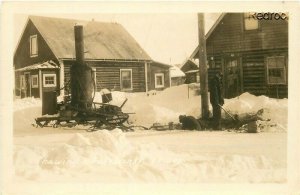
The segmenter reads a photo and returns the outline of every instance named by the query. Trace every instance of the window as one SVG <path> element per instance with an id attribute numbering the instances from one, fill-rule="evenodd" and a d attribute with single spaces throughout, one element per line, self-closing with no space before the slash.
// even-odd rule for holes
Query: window
<path id="1" fill-rule="evenodd" d="M 26 86 L 25 81 L 25 75 L 21 75 L 20 78 L 20 87 L 21 89 L 25 89 L 25 84 Z"/>
<path id="2" fill-rule="evenodd" d="M 132 69 L 121 69 L 120 72 L 120 81 L 121 89 L 124 90 L 132 90 Z"/>
<path id="3" fill-rule="evenodd" d="M 37 35 L 34 35 L 30 36 L 30 57 L 34 57 L 38 56 L 38 46 L 37 39 Z"/>
<path id="4" fill-rule="evenodd" d="M 163 88 L 164 86 L 164 74 L 162 73 L 156 73 L 155 76 L 155 88 Z"/>
<path id="5" fill-rule="evenodd" d="M 32 83 L 32 86 L 31 84 L 32 88 L 38 88 L 38 75 L 32 75 L 31 79 Z"/>
<path id="6" fill-rule="evenodd" d="M 268 57 L 267 60 L 267 74 L 268 84 L 286 84 L 286 74 L 285 61 L 285 57 L 283 56 L 278 56 L 274 57 Z"/>
<path id="7" fill-rule="evenodd" d="M 244 29 L 247 30 L 254 30 L 258 29 L 258 21 L 254 16 L 253 18 L 253 13 L 244 13 Z"/>
<path id="8" fill-rule="evenodd" d="M 56 87 L 56 74 L 43 74 L 43 86 L 46 87 Z"/>

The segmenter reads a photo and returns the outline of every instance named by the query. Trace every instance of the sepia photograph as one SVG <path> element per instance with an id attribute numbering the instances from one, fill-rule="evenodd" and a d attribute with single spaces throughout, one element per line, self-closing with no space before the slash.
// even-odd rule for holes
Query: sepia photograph
<path id="1" fill-rule="evenodd" d="M 291 78 L 290 70 L 294 65 L 289 53 L 298 49 L 291 48 L 291 20 L 293 23 L 293 9 L 266 11 L 261 9 L 241 10 L 227 10 L 171 12 L 117 12 L 85 12 L 75 11 L 45 12 L 33 10 L 12 13 L 11 50 L 11 83 L 10 95 L 11 107 L 11 158 L 10 185 L 21 186 L 40 184 L 89 183 L 102 185 L 190 185 L 268 185 L 285 186 L 278 194 L 286 194 L 289 181 L 289 152 L 290 113 L 292 109 L 289 102 L 291 93 L 295 93 L 295 89 L 290 87 Z M 28 194 L 11 187 L 3 194 Z M 124 190 L 119 193 L 134 194 L 143 194 Z M 56 190 L 41 194 L 56 194 Z M 223 194 L 233 194 L 228 190 Z M 57 194 L 70 194 L 61 191 Z"/>

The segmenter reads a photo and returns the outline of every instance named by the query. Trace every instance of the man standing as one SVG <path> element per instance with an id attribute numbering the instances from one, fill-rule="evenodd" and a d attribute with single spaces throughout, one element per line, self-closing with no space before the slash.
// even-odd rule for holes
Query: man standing
<path id="1" fill-rule="evenodd" d="M 222 129 L 221 128 L 220 124 L 221 116 L 221 109 L 220 104 L 221 106 L 224 104 L 224 100 L 222 94 L 222 89 L 221 84 L 222 74 L 221 72 L 217 72 L 215 76 L 211 79 L 209 83 L 210 97 L 210 102 L 212 106 L 213 110 L 213 129 L 218 130 Z"/>

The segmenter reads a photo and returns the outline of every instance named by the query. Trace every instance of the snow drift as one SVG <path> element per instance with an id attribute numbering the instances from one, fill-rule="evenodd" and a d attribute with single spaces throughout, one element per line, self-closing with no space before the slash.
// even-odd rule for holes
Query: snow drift
<path id="1" fill-rule="evenodd" d="M 128 100 L 123 109 L 124 112 L 135 113 L 130 115 L 129 122 L 135 125 L 141 125 L 149 127 L 154 123 L 168 124 L 170 122 L 179 123 L 178 115 L 190 115 L 199 118 L 200 116 L 201 104 L 201 97 L 197 94 L 199 90 L 199 85 L 193 84 L 183 85 L 168 88 L 163 91 L 149 92 L 148 94 L 144 93 L 128 93 L 115 91 L 111 93 L 113 98 L 111 104 L 120 106 L 127 98 Z M 270 120 L 268 121 L 259 121 L 259 126 L 261 131 L 276 131 L 285 132 L 287 129 L 287 115 L 288 99 L 275 99 L 264 96 L 255 96 L 246 92 L 237 97 L 230 99 L 225 99 L 224 108 L 232 114 L 253 114 L 262 109 L 263 109 L 263 113 L 262 118 Z M 19 121 L 24 121 L 24 109 L 29 108 L 41 108 L 41 102 L 39 99 L 29 98 L 19 99 L 14 102 L 15 117 L 14 120 Z M 32 122 L 28 121 L 28 125 L 34 122 L 33 118 L 40 116 L 40 112 L 36 111 L 28 113 Z M 101 93 L 97 91 L 94 101 L 97 102 L 102 102 Z M 228 115 L 222 110 L 222 117 L 228 117 Z M 212 109 L 210 105 L 210 110 Z"/>
<path id="2" fill-rule="evenodd" d="M 139 125 L 151 126 L 152 124 L 157 122 L 159 123 L 168 124 L 168 122 L 179 122 L 178 119 L 179 115 L 190 115 L 198 118 L 202 115 L 200 114 L 201 106 L 201 98 L 197 93 L 199 90 L 199 85 L 195 84 L 190 84 L 188 85 L 182 85 L 169 88 L 163 91 L 154 93 L 155 95 L 147 95 L 144 93 L 133 93 L 113 92 L 113 100 L 112 104 L 119 105 L 127 98 L 128 100 L 123 109 L 126 112 L 135 112 L 135 114 L 129 117 L 130 122 Z M 230 99 L 225 99 L 224 108 L 232 114 L 237 114 L 241 115 L 246 114 L 254 114 L 263 108 L 263 114 L 261 117 L 264 119 L 270 119 L 269 123 L 260 121 L 260 126 L 262 131 L 286 131 L 287 127 L 287 111 L 288 103 L 287 99 L 276 99 L 263 96 L 256 96 L 246 92 L 237 97 Z M 101 101 L 99 92 L 94 101 Z M 222 109 L 222 117 L 226 118 L 228 116 Z M 211 105 L 209 105 L 211 110 L 212 110 Z"/>
<path id="3" fill-rule="evenodd" d="M 28 108 L 35 107 L 40 107 L 42 106 L 42 102 L 41 100 L 36 98 L 30 97 L 31 98 L 15 99 L 14 102 L 14 112 Z"/>
<path id="4" fill-rule="evenodd" d="M 111 182 L 255 182 L 284 182 L 286 178 L 286 166 L 278 165 L 276 159 L 248 151 L 254 151 L 245 147 L 246 152 L 242 154 L 236 153 L 233 147 L 229 152 L 226 147 L 221 153 L 215 153 L 208 150 L 207 153 L 198 153 L 197 150 L 179 151 L 158 145 L 154 143 L 134 143 L 127 138 L 127 134 L 118 129 L 110 131 L 105 130 L 89 133 L 73 130 L 73 134 L 65 134 L 66 140 L 57 139 L 62 136 L 63 129 L 37 128 L 31 126 L 35 117 L 41 116 L 41 100 L 32 98 L 17 99 L 14 103 L 14 136 L 25 136 L 17 138 L 23 143 L 15 145 L 14 152 L 14 159 L 15 175 L 18 180 L 55 181 L 88 181 Z M 178 122 L 178 116 L 182 114 L 200 117 L 200 106 L 201 98 L 198 94 L 199 86 L 195 85 L 182 85 L 169 88 L 163 91 L 152 91 L 148 93 L 134 93 L 112 92 L 113 98 L 112 104 L 120 106 L 127 97 L 127 102 L 123 108 L 123 112 L 135 112 L 130 118 L 130 122 L 136 125 L 150 126 L 156 122 L 166 124 L 170 122 Z M 233 114 L 243 114 L 254 113 L 263 108 L 262 117 L 271 121 L 260 121 L 261 130 L 269 133 L 273 131 L 286 132 L 287 126 L 287 99 L 274 99 L 263 96 L 255 96 L 248 93 L 244 93 L 238 97 L 225 100 L 224 108 Z M 59 134 L 46 145 L 38 139 L 41 133 L 52 134 Z M 178 146 L 189 144 L 194 147 L 193 143 L 184 143 L 179 134 L 176 138 Z M 95 98 L 95 102 L 101 102 L 101 93 L 97 92 Z M 211 140 L 211 144 L 220 145 Z M 77 126 L 80 130 L 84 127 Z M 211 136 L 221 136 L 217 134 Z M 226 117 L 225 113 L 221 114 Z"/>
<path id="5" fill-rule="evenodd" d="M 16 176 L 31 180 L 42 180 L 52 178 L 56 181 L 60 178 L 61 180 L 68 178 L 71 173 L 72 178 L 81 181 L 86 173 L 96 181 L 111 182 L 200 182 L 285 182 L 285 169 L 278 168 L 272 160 L 260 155 L 248 155 L 226 154 L 221 155 L 211 154 L 200 155 L 192 152 L 186 153 L 174 152 L 151 143 L 135 144 L 131 143 L 120 129 L 116 129 L 112 131 L 103 130 L 83 135 L 78 133 L 73 135 L 66 143 L 62 143 L 51 148 L 47 147 L 16 147 L 14 158 L 15 172 Z"/>
<path id="6" fill-rule="evenodd" d="M 241 115 L 246 114 L 252 114 L 256 113 L 263 108 L 263 112 L 261 116 L 264 119 L 271 119 L 268 122 L 260 121 L 259 122 L 262 131 L 287 131 L 287 122 L 288 114 L 287 116 L 288 103 L 288 99 L 277 99 L 271 98 L 264 96 L 255 96 L 246 92 L 237 97 L 231 99 L 225 100 L 224 108 L 233 114 L 237 114 Z"/>

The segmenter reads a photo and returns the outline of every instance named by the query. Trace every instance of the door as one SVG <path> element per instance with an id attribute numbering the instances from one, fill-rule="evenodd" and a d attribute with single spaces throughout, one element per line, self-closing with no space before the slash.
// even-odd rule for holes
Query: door
<path id="1" fill-rule="evenodd" d="M 24 73 L 25 79 L 25 97 L 31 97 L 31 84 L 30 79 L 31 81 L 30 77 L 30 73 Z"/>
<path id="2" fill-rule="evenodd" d="M 239 60 L 235 58 L 232 58 L 224 60 L 224 65 L 223 69 L 224 73 L 224 85 L 223 89 L 225 97 L 228 98 L 232 98 L 237 96 L 240 95 L 240 67 Z"/>

